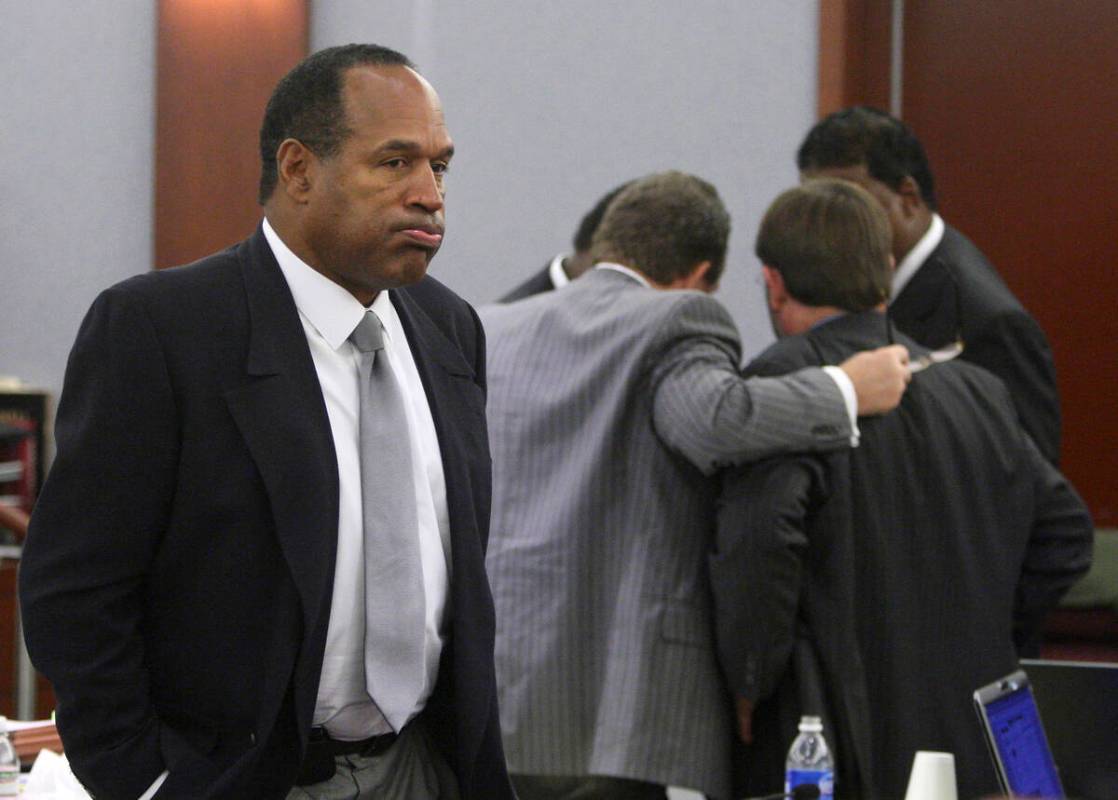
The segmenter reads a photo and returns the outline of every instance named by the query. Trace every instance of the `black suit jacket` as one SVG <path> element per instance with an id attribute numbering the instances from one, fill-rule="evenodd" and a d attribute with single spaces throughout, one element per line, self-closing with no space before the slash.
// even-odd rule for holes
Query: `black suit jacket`
<path id="1" fill-rule="evenodd" d="M 1061 433 L 1060 407 L 1052 352 L 1045 334 L 1033 317 L 1026 311 L 979 249 L 957 230 L 947 225 L 942 240 L 890 305 L 890 315 L 899 329 L 921 344 L 933 349 L 949 344 L 961 333 L 964 343 L 962 358 L 989 370 L 1003 380 L 1010 391 L 1022 424 L 1048 461 L 1058 465 Z"/>
<path id="2" fill-rule="evenodd" d="M 338 469 L 325 405 L 294 302 L 261 229 L 250 240 L 187 267 L 136 276 L 102 293 L 86 316 L 71 355 L 57 417 L 57 457 L 32 518 L 20 579 L 24 626 L 33 661 L 53 683 L 58 697 L 57 722 L 75 773 L 96 797 L 135 799 L 165 768 L 171 771 L 157 798 L 282 797 L 295 778 L 311 723 L 329 618 L 337 535 Z M 485 422 L 484 336 L 473 309 L 431 278 L 392 294 L 422 378 L 440 442 L 451 527 L 450 631 L 435 692 L 424 711 L 468 798 L 511 797 L 500 744 L 492 656 L 495 619 L 483 565 L 489 515 L 490 469 Z"/>
<path id="3" fill-rule="evenodd" d="M 499 303 L 507 303 L 519 300 L 556 289 L 550 275 L 550 260 L 543 268 L 521 284 L 499 299 Z"/>
<path id="4" fill-rule="evenodd" d="M 1093 527 L 1082 501 L 1021 430 L 1004 385 L 984 370 L 956 360 L 916 374 L 898 409 L 888 415 L 860 419 L 861 441 L 857 448 L 828 455 L 779 458 L 726 473 L 719 513 L 716 552 L 711 559 L 719 653 L 731 688 L 758 703 L 754 719 L 755 746 L 747 749 L 744 794 L 759 794 L 779 789 L 784 757 L 802 712 L 824 716 L 826 737 L 838 754 L 838 796 L 863 800 L 903 797 L 915 750 L 944 750 L 955 753 L 960 798 L 996 793 L 998 786 L 970 700 L 974 690 L 1016 668 L 1015 639 L 1028 638 L 1043 616 L 1089 564 Z M 884 317 L 871 312 L 835 318 L 800 336 L 781 339 L 748 367 L 749 374 L 778 375 L 806 366 L 839 363 L 853 353 L 885 343 Z M 903 337 L 899 340 L 917 354 L 923 349 Z"/>

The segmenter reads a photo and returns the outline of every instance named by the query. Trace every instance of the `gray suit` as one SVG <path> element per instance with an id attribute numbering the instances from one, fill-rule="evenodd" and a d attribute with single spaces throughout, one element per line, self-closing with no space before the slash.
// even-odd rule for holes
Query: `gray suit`
<path id="1" fill-rule="evenodd" d="M 836 449 L 847 445 L 851 429 L 836 385 L 817 368 L 782 379 L 741 380 L 738 371 L 741 344 L 728 312 L 710 296 L 693 291 L 654 291 L 618 271 L 596 269 L 565 289 L 480 312 L 489 335 L 489 413 L 494 495 L 488 567 L 497 611 L 496 657 L 502 726 L 510 770 L 520 774 L 605 775 L 694 788 L 716 797 L 729 797 L 731 705 L 716 665 L 705 557 L 713 530 L 717 467 L 787 451 Z"/>

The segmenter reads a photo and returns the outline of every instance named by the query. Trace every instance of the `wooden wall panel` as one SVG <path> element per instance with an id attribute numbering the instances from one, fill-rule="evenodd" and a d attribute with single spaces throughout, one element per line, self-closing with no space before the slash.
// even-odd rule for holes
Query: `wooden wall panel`
<path id="1" fill-rule="evenodd" d="M 887 110 L 890 93 L 890 37 L 892 6 L 891 0 L 820 0 L 819 35 L 819 82 L 818 111 L 820 118 L 845 106 L 866 104 Z"/>
<path id="2" fill-rule="evenodd" d="M 158 13 L 154 263 L 157 268 L 188 262 L 237 242 L 250 233 L 262 215 L 255 199 L 259 174 L 258 133 L 265 103 L 278 79 L 308 53 L 308 0 L 160 0 Z"/>
<path id="3" fill-rule="evenodd" d="M 1086 499 L 1099 525 L 1118 525 L 1118 271 L 1118 132 L 1118 4 L 1110 0 L 995 0 L 907 0 L 905 16 L 905 117 L 925 143 L 936 176 L 943 215 L 985 250 L 1006 281 L 1045 328 L 1054 348 L 1064 416 L 1063 468 Z"/>

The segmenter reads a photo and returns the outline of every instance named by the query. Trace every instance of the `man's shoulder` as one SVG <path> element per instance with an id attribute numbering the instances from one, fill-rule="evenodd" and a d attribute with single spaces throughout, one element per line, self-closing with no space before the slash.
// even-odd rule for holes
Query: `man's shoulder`
<path id="1" fill-rule="evenodd" d="M 819 358 L 813 349 L 807 334 L 780 338 L 748 363 L 743 372 L 749 376 L 779 376 L 807 366 L 819 366 Z"/>
<path id="2" fill-rule="evenodd" d="M 925 370 L 918 379 L 934 388 L 974 397 L 983 396 L 993 398 L 998 401 L 998 405 L 1012 409 L 1008 390 L 1001 378 L 978 364 L 960 358 Z"/>
<path id="3" fill-rule="evenodd" d="M 550 262 L 541 269 L 499 299 L 499 303 L 509 303 L 520 300 L 542 293 L 555 290 L 550 275 Z"/>
<path id="4" fill-rule="evenodd" d="M 1023 306 L 1006 284 L 994 266 L 982 251 L 967 236 L 948 224 L 945 228 L 943 240 L 933 252 L 929 260 L 939 259 L 950 273 L 949 278 L 955 281 L 966 305 L 974 312 L 989 314 L 1025 312 Z"/>
<path id="5" fill-rule="evenodd" d="M 421 318 L 425 324 L 421 327 L 428 330 L 433 326 L 464 355 L 472 362 L 484 340 L 481 325 L 476 312 L 468 302 L 438 280 L 428 275 L 418 282 L 392 291 L 396 296 L 396 306 L 402 317 L 407 317 L 406 323 L 418 326 Z"/>
<path id="6" fill-rule="evenodd" d="M 558 313 L 588 320 L 607 319 L 632 327 L 660 326 L 712 319 L 720 324 L 733 326 L 732 319 L 724 306 L 710 294 L 692 290 L 656 290 L 643 286 L 631 277 L 614 270 L 595 269 L 559 290 L 539 294 L 511 303 L 486 305 L 479 311 L 488 328 L 491 323 L 518 325 L 521 321 L 538 319 L 541 314 Z"/>
<path id="7" fill-rule="evenodd" d="M 221 297 L 230 297 L 230 289 L 243 285 L 239 263 L 241 243 L 188 264 L 161 269 L 152 270 L 129 277 L 105 289 L 101 294 L 101 298 L 121 302 L 137 302 L 175 307 L 183 307 L 198 303 L 217 303 Z"/>
<path id="8" fill-rule="evenodd" d="M 412 299 L 424 308 L 441 308 L 461 312 L 469 313 L 472 308 L 468 302 L 455 292 L 435 278 L 428 274 L 418 282 L 394 290 Z"/>
<path id="9" fill-rule="evenodd" d="M 704 326 L 710 324 L 733 327 L 736 334 L 736 327 L 728 310 L 716 297 L 706 292 L 687 289 L 689 290 L 658 290 L 627 293 L 623 299 L 633 308 L 633 313 L 641 317 L 647 317 L 650 323 L 672 326 L 689 327 L 696 324 Z"/>
<path id="10" fill-rule="evenodd" d="M 751 362 L 746 369 L 746 374 L 770 376 L 781 375 L 801 368 L 840 364 L 855 353 L 880 347 L 888 343 L 887 320 L 874 309 L 861 312 L 843 313 L 824 320 L 802 334 L 782 337 Z M 895 339 L 913 350 L 917 345 L 898 333 Z"/>
<path id="11" fill-rule="evenodd" d="M 965 418 L 986 431 L 998 431 L 997 437 L 1004 442 L 1017 435 L 1019 424 L 1013 401 L 1008 389 L 1000 378 L 981 366 L 961 359 L 955 360 L 929 368 L 914 376 L 909 389 L 901 404 L 914 403 L 928 409 L 930 400 L 946 416 L 942 430 L 953 429 Z"/>

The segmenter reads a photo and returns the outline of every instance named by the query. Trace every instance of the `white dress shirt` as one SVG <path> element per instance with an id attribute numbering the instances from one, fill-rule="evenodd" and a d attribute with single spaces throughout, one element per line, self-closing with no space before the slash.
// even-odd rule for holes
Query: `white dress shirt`
<path id="1" fill-rule="evenodd" d="M 933 213 L 929 228 L 921 238 L 905 256 L 895 270 L 892 280 L 890 304 L 896 299 L 902 290 L 928 258 L 931 253 L 941 242 L 945 231 L 945 225 L 939 214 Z"/>

